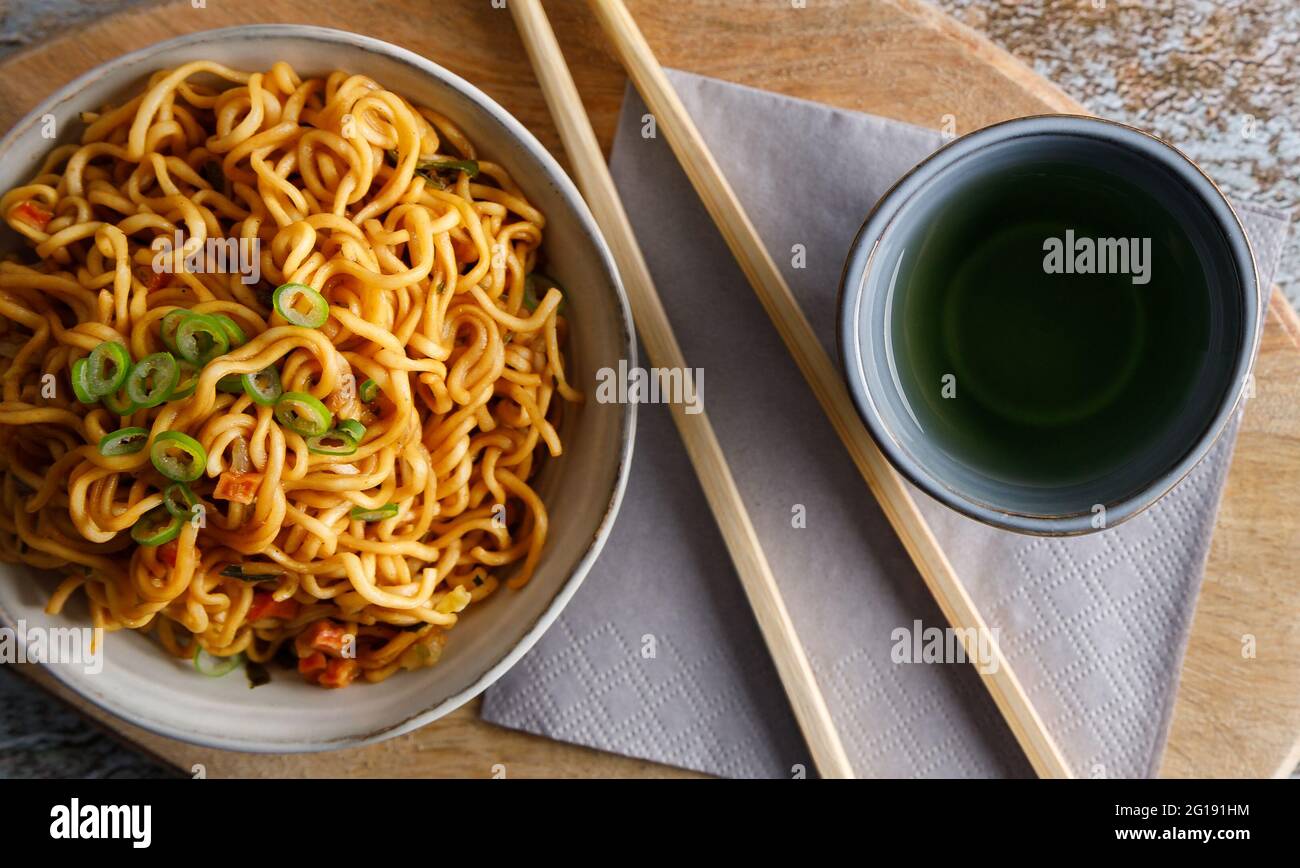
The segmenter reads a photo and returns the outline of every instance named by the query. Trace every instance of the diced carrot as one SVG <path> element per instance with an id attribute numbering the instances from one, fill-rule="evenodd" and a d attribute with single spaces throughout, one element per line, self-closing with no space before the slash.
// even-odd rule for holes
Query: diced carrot
<path id="1" fill-rule="evenodd" d="M 250 504 L 254 501 L 256 493 L 262 478 L 261 473 L 241 473 L 233 471 L 227 471 L 222 473 L 213 494 L 215 498 L 243 504 Z"/>
<path id="2" fill-rule="evenodd" d="M 358 673 L 359 665 L 355 659 L 330 659 L 327 664 L 325 673 L 320 676 L 319 683 L 322 687 L 333 688 L 340 688 L 348 686 Z"/>
<path id="3" fill-rule="evenodd" d="M 270 592 L 259 591 L 254 594 L 254 599 L 246 616 L 246 621 L 251 623 L 267 618 L 277 618 L 285 620 L 291 620 L 299 614 L 300 606 L 297 601 L 292 598 L 281 601 L 276 601 Z"/>
<path id="4" fill-rule="evenodd" d="M 324 671 L 327 667 L 327 658 L 320 652 L 315 652 L 305 657 L 299 659 L 298 666 L 298 671 L 303 675 L 309 677 L 309 680 L 315 680 L 312 676 Z"/>
<path id="5" fill-rule="evenodd" d="M 329 619 L 322 619 L 311 624 L 298 639 L 304 645 L 316 651 L 328 652 L 336 657 L 342 653 L 343 645 L 347 634 L 344 628 Z"/>
<path id="6" fill-rule="evenodd" d="M 53 217 L 52 212 L 35 202 L 29 200 L 18 204 L 9 212 L 12 218 L 21 220 L 43 231 Z"/>

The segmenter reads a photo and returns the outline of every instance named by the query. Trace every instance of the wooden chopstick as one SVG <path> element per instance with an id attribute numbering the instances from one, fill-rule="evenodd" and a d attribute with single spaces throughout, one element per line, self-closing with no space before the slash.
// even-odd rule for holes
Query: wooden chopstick
<path id="1" fill-rule="evenodd" d="M 589 4 L 633 81 L 768 314 L 951 626 L 959 629 L 969 660 L 978 661 L 976 637 L 984 636 L 994 651 L 993 665 L 975 667 L 1038 775 L 1045 777 L 1073 777 L 1068 764 L 1040 718 L 967 591 L 944 554 L 901 479 L 876 446 L 856 412 L 839 373 L 826 354 L 809 323 L 622 0 L 589 0 Z"/>
<path id="2" fill-rule="evenodd" d="M 706 411 L 688 415 L 681 403 L 671 403 L 671 413 L 713 513 L 819 773 L 826 778 L 852 778 L 854 772 L 768 564 Z M 653 366 L 687 370 L 686 363 L 662 305 L 569 70 L 539 0 L 510 0 L 509 6 L 559 132 L 577 181 L 618 265 L 636 324 Z"/>

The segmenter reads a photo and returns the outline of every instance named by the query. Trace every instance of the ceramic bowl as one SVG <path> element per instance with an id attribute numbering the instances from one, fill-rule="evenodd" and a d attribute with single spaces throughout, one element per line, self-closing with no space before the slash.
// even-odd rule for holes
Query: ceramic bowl
<path id="1" fill-rule="evenodd" d="M 1224 430 L 1242 396 L 1259 341 L 1261 299 L 1253 255 L 1241 222 L 1214 183 L 1177 149 L 1135 128 L 1089 117 L 1052 115 L 1016 119 L 979 130 L 952 142 L 915 167 L 880 200 L 851 246 L 841 283 L 838 338 L 847 384 L 858 410 L 880 448 L 899 472 L 936 500 L 985 524 L 1018 532 L 1050 536 L 1082 534 L 1116 526 L 1153 504 L 1183 478 L 1207 453 Z M 913 413 L 900 382 L 895 348 L 908 287 L 896 277 L 906 249 L 924 249 L 926 229 L 945 208 L 961 208 L 960 196 L 974 183 L 1009 169 L 1028 172 L 1048 160 L 1098 167 L 1158 199 L 1194 245 L 1208 277 L 1213 340 L 1201 363 L 1196 388 L 1166 427 L 1126 463 L 1066 485 L 1048 485 L 995 477 L 941 446 Z"/>
<path id="2" fill-rule="evenodd" d="M 321 690 L 284 671 L 254 691 L 239 671 L 222 678 L 203 677 L 190 663 L 167 657 L 151 638 L 125 631 L 107 635 L 103 670 L 95 675 L 76 665 L 51 665 L 49 671 L 78 694 L 122 719 L 159 734 L 207 746 L 255 752 L 301 752 L 354 746 L 396 736 L 442 717 L 484 690 L 518 661 L 552 623 L 580 585 L 608 536 L 626 484 L 635 418 L 632 404 L 602 404 L 589 399 L 564 419 L 565 455 L 545 462 L 536 485 L 550 512 L 550 536 L 532 582 L 516 592 L 505 589 L 472 610 L 453 631 L 442 658 L 434 667 L 399 674 L 380 684 L 359 684 L 342 691 Z M 568 289 L 571 379 L 580 389 L 596 382 L 596 370 L 635 358 L 629 310 L 611 255 L 577 189 L 554 159 L 518 121 L 474 86 L 419 55 L 379 40 L 316 26 L 256 25 L 193 33 L 126 54 L 81 76 L 46 99 L 0 140 L 0 188 L 26 183 L 53 142 L 40 136 L 44 117 L 52 115 L 63 142 L 80 134 L 79 113 L 140 91 L 151 73 L 197 59 L 211 59 L 235 68 L 265 70 L 276 60 L 286 60 L 302 75 L 338 69 L 368 75 L 413 102 L 428 105 L 455 120 L 486 157 L 502 164 L 548 219 L 543 246 L 551 273 Z M 70 605 L 68 616 L 48 617 L 43 611 L 52 581 L 25 567 L 0 564 L 0 617 L 10 626 L 84 626 L 85 607 Z M 2 243 L 12 250 L 19 240 L 5 229 Z"/>

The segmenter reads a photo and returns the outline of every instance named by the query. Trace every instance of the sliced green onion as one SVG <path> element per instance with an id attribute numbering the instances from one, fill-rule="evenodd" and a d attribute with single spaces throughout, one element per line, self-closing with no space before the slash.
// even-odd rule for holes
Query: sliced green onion
<path id="1" fill-rule="evenodd" d="M 97 346 L 88 356 L 85 378 L 89 393 L 98 397 L 118 391 L 123 386 L 132 367 L 131 359 L 126 347 L 116 341 L 107 341 Z"/>
<path id="2" fill-rule="evenodd" d="M 125 393 L 123 389 L 115 393 L 102 396 L 101 401 L 106 408 L 114 414 L 123 417 L 128 416 L 135 412 L 139 408 Z"/>
<path id="3" fill-rule="evenodd" d="M 171 514 L 161 506 L 151 510 L 139 519 L 131 530 L 132 539 L 138 544 L 148 546 L 158 546 L 171 541 L 177 537 L 182 529 L 184 522 Z"/>
<path id="4" fill-rule="evenodd" d="M 181 482 L 191 482 L 202 476 L 207 460 L 206 452 L 199 442 L 188 435 L 178 431 L 166 431 L 156 437 L 152 446 L 150 455 L 152 463 L 162 475 L 171 480 Z"/>
<path id="5" fill-rule="evenodd" d="M 248 341 L 247 335 L 239 325 L 229 316 L 222 314 L 212 314 L 211 318 L 218 322 L 223 329 L 227 337 L 229 346 L 232 349 L 242 345 Z"/>
<path id="6" fill-rule="evenodd" d="M 366 431 L 365 426 L 357 420 L 353 419 L 347 419 L 339 422 L 336 427 L 337 432 L 346 434 L 358 443 L 364 438 Z"/>
<path id="7" fill-rule="evenodd" d="M 170 514 L 181 519 L 190 519 L 193 515 L 193 508 L 199 504 L 198 498 L 186 484 L 179 482 L 175 482 L 168 486 L 163 492 L 163 505 Z"/>
<path id="8" fill-rule="evenodd" d="M 155 407 L 169 399 L 179 382 L 180 370 L 176 360 L 170 353 L 162 352 L 147 356 L 134 366 L 127 379 L 125 391 L 128 398 L 141 408 Z"/>
<path id="9" fill-rule="evenodd" d="M 379 387 L 375 380 L 368 379 L 360 385 L 358 394 L 362 402 L 368 403 L 372 402 L 378 397 L 379 391 Z"/>
<path id="10" fill-rule="evenodd" d="M 318 454 L 340 456 L 355 454 L 359 445 L 356 439 L 336 429 L 325 434 L 307 438 L 307 445 L 310 452 Z"/>
<path id="11" fill-rule="evenodd" d="M 219 379 L 216 385 L 217 391 L 235 394 L 244 394 L 244 390 L 242 376 L 237 374 L 230 374 Z"/>
<path id="12" fill-rule="evenodd" d="M 177 384 L 168 400 L 175 401 L 190 396 L 195 392 L 200 373 L 200 368 L 192 363 L 182 359 L 178 361 L 179 375 Z"/>
<path id="13" fill-rule="evenodd" d="M 349 513 L 350 518 L 367 522 L 384 520 L 396 516 L 399 511 L 398 505 L 390 503 L 376 509 L 368 509 L 359 506 L 351 509 Z"/>
<path id="14" fill-rule="evenodd" d="M 245 392 L 255 403 L 265 406 L 274 406 L 283 393 L 279 370 L 273 366 L 269 366 L 255 373 L 241 375 L 242 386 Z"/>
<path id="15" fill-rule="evenodd" d="M 300 392 L 290 392 L 282 395 L 276 402 L 274 414 L 280 424 L 305 437 L 316 437 L 327 433 L 331 428 L 333 419 L 332 415 L 322 402 L 309 394 Z"/>
<path id="16" fill-rule="evenodd" d="M 208 652 L 200 646 L 196 648 L 193 660 L 196 670 L 203 675 L 210 677 L 222 677 L 239 667 L 243 661 L 243 655 L 239 653 L 228 657 L 219 657 Z"/>
<path id="17" fill-rule="evenodd" d="M 230 341 L 223 325 L 216 318 L 203 314 L 192 314 L 182 320 L 176 330 L 175 336 L 176 352 L 184 359 L 201 366 L 230 350 Z"/>
<path id="18" fill-rule="evenodd" d="M 99 444 L 99 451 L 103 456 L 113 457 L 138 453 L 142 450 L 148 441 L 149 431 L 142 427 L 127 427 L 115 431 L 102 438 Z"/>
<path id="19" fill-rule="evenodd" d="M 474 160 L 436 160 L 417 163 L 416 172 L 426 177 L 442 172 L 463 171 L 472 179 L 478 176 L 480 168 L 478 162 Z"/>
<path id="20" fill-rule="evenodd" d="M 275 580 L 283 576 L 283 571 L 275 568 L 274 565 L 258 564 L 244 564 L 240 565 L 232 564 L 227 566 L 220 571 L 221 577 L 236 578 L 244 581 L 255 582 Z"/>
<path id="21" fill-rule="evenodd" d="M 176 308 L 166 314 L 160 322 L 160 337 L 164 346 L 170 351 L 176 354 L 176 333 L 180 325 L 184 320 L 193 315 L 190 311 L 180 308 Z"/>
<path id="22" fill-rule="evenodd" d="M 295 283 L 288 283 L 276 288 L 273 297 L 273 306 L 277 313 L 292 325 L 310 328 L 319 328 L 328 320 L 328 303 L 318 291 L 306 285 Z M 299 303 L 305 303 L 308 308 L 304 311 L 299 309 Z"/>
<path id="23" fill-rule="evenodd" d="M 93 404 L 97 398 L 90 392 L 88 376 L 88 360 L 83 357 L 72 362 L 70 378 L 73 391 L 78 401 L 85 404 Z"/>

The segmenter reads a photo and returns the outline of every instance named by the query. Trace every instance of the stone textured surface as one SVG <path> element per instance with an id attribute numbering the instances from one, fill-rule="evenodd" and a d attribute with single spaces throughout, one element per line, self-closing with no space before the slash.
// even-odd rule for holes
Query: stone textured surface
<path id="1" fill-rule="evenodd" d="M 1131 123 L 1174 143 L 1196 162 L 1231 196 L 1297 212 L 1300 206 L 1300 1 L 1288 0 L 935 0 L 935 4 L 1021 59 L 1096 114 Z M 1300 306 L 1300 238 L 1293 229 L 1276 281 L 1294 305 Z"/>
<path id="2" fill-rule="evenodd" d="M 1300 206 L 1300 2 L 1286 0 L 935 0 L 937 5 L 1002 46 L 1098 114 L 1133 123 L 1177 144 L 1212 175 L 1230 195 L 1292 210 Z M 12 673 L 0 670 L 0 776 L 136 776 L 169 774 L 164 768 L 124 747 Z M 0 58 L 74 24 L 149 0 L 0 0 Z M 1300 238 L 1292 236 L 1279 273 L 1279 283 L 1294 304 L 1300 304 Z"/>

